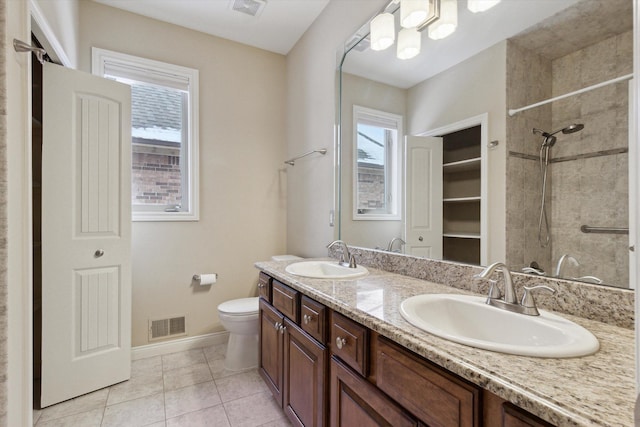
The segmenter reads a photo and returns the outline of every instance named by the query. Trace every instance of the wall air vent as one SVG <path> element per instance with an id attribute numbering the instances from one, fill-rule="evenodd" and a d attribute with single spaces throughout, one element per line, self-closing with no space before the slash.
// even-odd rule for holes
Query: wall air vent
<path id="1" fill-rule="evenodd" d="M 186 316 L 177 316 L 179 317 L 174 317 L 162 319 L 149 319 L 149 341 L 177 336 L 186 335 Z"/>
<path id="2" fill-rule="evenodd" d="M 266 4 L 266 0 L 230 0 L 231 9 L 235 11 L 256 17 L 261 14 Z"/>

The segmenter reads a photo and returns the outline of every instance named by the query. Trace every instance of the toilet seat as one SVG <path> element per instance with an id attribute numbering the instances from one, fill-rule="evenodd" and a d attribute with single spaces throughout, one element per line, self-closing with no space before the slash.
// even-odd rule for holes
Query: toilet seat
<path id="1" fill-rule="evenodd" d="M 236 299 L 228 301 L 221 303 L 218 307 L 219 312 L 229 316 L 243 316 L 253 314 L 257 314 L 259 310 L 259 297 L 251 297 L 249 298 L 244 298 Z"/>

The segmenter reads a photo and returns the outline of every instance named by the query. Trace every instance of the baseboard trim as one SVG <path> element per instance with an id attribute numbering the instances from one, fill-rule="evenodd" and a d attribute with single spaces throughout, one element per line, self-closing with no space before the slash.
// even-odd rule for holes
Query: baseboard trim
<path id="1" fill-rule="evenodd" d="M 205 347 L 218 344 L 222 344 L 228 341 L 229 334 L 227 331 L 219 332 L 196 336 L 183 338 L 164 342 L 132 347 L 132 360 L 137 360 L 150 357 Z"/>

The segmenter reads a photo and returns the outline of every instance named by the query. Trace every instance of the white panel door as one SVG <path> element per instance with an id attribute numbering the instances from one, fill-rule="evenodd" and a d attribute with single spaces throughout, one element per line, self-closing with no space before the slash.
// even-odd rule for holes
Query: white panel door
<path id="1" fill-rule="evenodd" d="M 405 171 L 406 175 L 405 192 L 406 213 L 405 226 L 405 250 L 406 254 L 437 259 L 443 259 L 443 215 L 442 204 L 443 192 L 442 188 L 443 182 L 442 172 L 443 148 L 442 138 L 432 137 L 407 136 L 405 142 Z"/>
<path id="2" fill-rule="evenodd" d="M 42 299 L 43 303 L 41 405 L 48 406 L 130 378 L 131 354 L 131 244 L 130 179 L 131 107 L 130 88 L 126 85 L 48 63 L 44 66 L 43 87 L 42 243 Z"/>

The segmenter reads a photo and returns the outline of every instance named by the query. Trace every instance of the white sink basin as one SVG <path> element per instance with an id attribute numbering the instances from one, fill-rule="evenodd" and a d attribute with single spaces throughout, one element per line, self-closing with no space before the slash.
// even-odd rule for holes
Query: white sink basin
<path id="1" fill-rule="evenodd" d="M 595 336 L 584 328 L 562 317 L 540 310 L 540 316 L 530 316 L 511 312 L 485 304 L 486 298 L 466 295 L 434 294 L 425 294 L 406 299 L 401 303 L 400 312 L 405 319 L 415 326 L 440 337 L 459 343 L 478 348 L 517 355 L 555 358 L 578 357 L 595 353 L 599 348 L 599 343 Z"/>
<path id="2" fill-rule="evenodd" d="M 359 266 L 355 268 L 344 267 L 335 261 L 303 261 L 290 264 L 285 268 L 285 271 L 291 274 L 312 278 L 337 279 L 348 279 L 355 278 L 367 275 L 368 271 L 365 267 Z"/>

